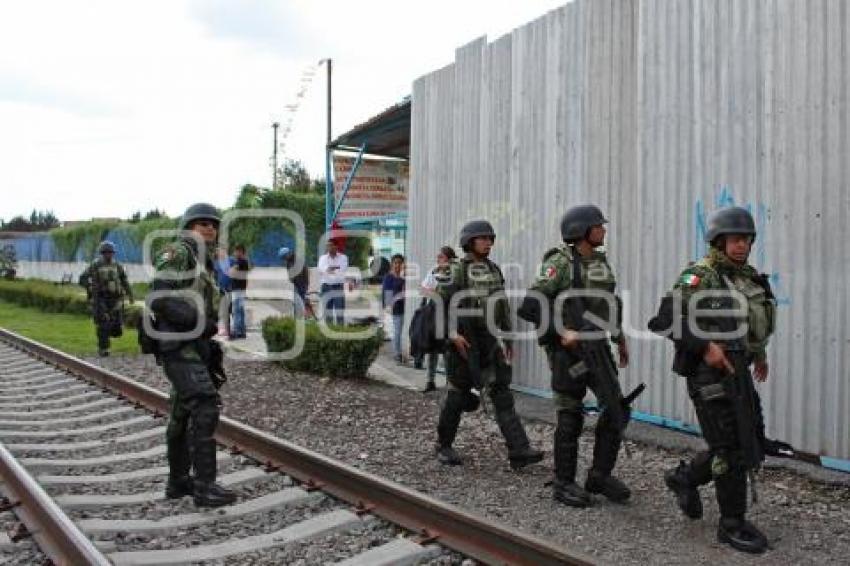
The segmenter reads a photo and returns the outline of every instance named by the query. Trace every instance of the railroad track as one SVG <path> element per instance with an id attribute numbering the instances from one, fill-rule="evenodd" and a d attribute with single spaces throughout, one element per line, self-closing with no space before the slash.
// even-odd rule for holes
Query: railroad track
<path id="1" fill-rule="evenodd" d="M 164 499 L 165 465 L 164 431 L 168 397 L 146 386 L 0 328 L 0 472 L 4 497 L 0 507 L 0 519 L 12 534 L 0 535 L 0 562 L 75 564 L 165 564 L 195 562 L 250 564 L 452 564 L 469 557 L 487 564 L 591 564 L 589 557 L 560 548 L 305 449 L 227 418 L 222 418 L 217 433 L 220 482 L 236 489 L 240 497 L 234 505 L 212 510 L 197 510 L 189 497 L 178 500 Z"/>

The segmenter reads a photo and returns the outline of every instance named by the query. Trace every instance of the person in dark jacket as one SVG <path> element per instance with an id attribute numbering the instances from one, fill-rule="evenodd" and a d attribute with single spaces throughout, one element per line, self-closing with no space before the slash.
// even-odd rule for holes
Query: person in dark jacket
<path id="1" fill-rule="evenodd" d="M 450 265 L 451 261 L 457 258 L 455 251 L 451 246 L 442 246 L 437 256 L 437 264 L 426 276 L 422 282 L 420 288 L 423 297 L 428 298 L 435 295 L 438 284 L 437 277 L 441 275 L 446 277 L 449 273 Z M 427 383 L 425 387 L 424 392 L 436 391 L 435 378 L 440 353 L 435 351 L 427 353 L 428 358 L 427 375 Z M 414 363 L 414 367 L 418 369 L 423 369 L 423 359 L 425 354 L 423 351 Z"/>
<path id="2" fill-rule="evenodd" d="M 402 364 L 405 360 L 402 350 L 402 332 L 404 324 L 404 300 L 405 280 L 403 275 L 404 263 L 404 257 L 400 254 L 394 254 L 391 260 L 391 270 L 383 279 L 381 296 L 383 309 L 391 309 L 393 324 L 393 351 L 396 362 Z"/>
<path id="3" fill-rule="evenodd" d="M 294 251 L 287 247 L 281 247 L 278 252 L 278 257 L 281 259 L 283 266 L 287 268 L 287 275 L 292 283 L 294 292 L 293 307 L 293 312 L 294 316 L 299 317 L 303 316 L 315 319 L 315 313 L 307 297 L 309 285 L 309 269 L 305 260 L 299 273 L 293 275 L 293 268 L 296 263 L 296 256 Z"/>

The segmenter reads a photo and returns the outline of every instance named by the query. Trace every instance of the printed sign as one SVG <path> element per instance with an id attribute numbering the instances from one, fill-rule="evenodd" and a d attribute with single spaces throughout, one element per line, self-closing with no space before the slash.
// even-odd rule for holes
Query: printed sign
<path id="1" fill-rule="evenodd" d="M 340 221 L 387 216 L 408 211 L 409 166 L 408 162 L 373 159 L 363 159 L 356 172 L 339 213 L 336 218 Z M 335 155 L 333 159 L 334 172 L 334 202 L 338 204 L 346 181 L 355 162 L 353 157 Z"/>

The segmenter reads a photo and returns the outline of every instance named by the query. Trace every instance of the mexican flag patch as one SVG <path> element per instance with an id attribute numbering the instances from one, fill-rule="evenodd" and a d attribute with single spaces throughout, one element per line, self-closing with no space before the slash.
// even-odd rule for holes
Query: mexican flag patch
<path id="1" fill-rule="evenodd" d="M 693 274 L 684 274 L 681 278 L 681 282 L 685 285 L 691 287 L 695 287 L 699 285 L 701 280 L 697 275 Z"/>

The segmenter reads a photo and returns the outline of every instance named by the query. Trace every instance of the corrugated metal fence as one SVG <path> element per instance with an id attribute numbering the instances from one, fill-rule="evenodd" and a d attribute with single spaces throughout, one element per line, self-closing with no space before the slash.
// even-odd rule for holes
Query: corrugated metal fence
<path id="1" fill-rule="evenodd" d="M 716 208 L 733 203 L 751 208 L 760 230 L 751 261 L 770 275 L 780 301 L 779 330 L 770 347 L 771 377 L 761 389 L 770 434 L 790 441 L 804 450 L 844 459 L 850 458 L 850 303 L 847 283 L 850 279 L 850 122 L 850 3 L 839 0 L 577 0 L 489 44 L 484 37 L 458 49 L 455 63 L 416 80 L 413 93 L 409 260 L 427 268 L 441 244 L 454 244 L 463 221 L 486 216 L 499 232 L 493 258 L 505 265 L 509 286 L 523 289 L 531 283 L 545 249 L 558 244 L 557 219 L 570 205 L 593 201 L 603 207 L 611 220 L 608 249 L 627 299 L 627 323 L 640 332 L 685 263 L 702 255 L 705 217 Z M 661 340 L 631 339 L 633 361 L 622 377 L 628 388 L 643 380 L 651 386 L 637 406 L 639 411 L 687 424 L 696 423 L 682 381 L 669 374 L 671 351 Z M 533 342 L 524 342 L 515 369 L 515 384 L 545 394 L 550 377 L 540 350 Z"/>

